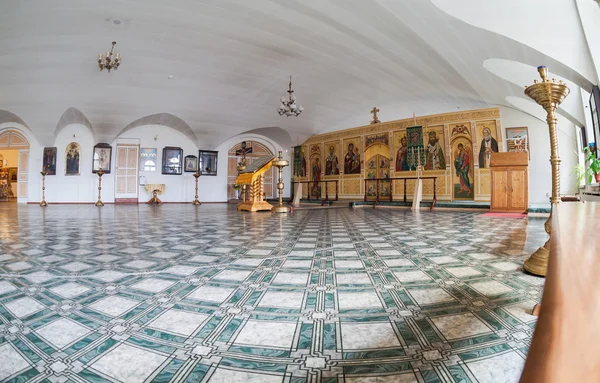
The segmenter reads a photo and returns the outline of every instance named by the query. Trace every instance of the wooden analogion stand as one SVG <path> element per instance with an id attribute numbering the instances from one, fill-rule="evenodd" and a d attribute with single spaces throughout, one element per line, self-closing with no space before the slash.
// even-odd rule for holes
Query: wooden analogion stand
<path id="1" fill-rule="evenodd" d="M 243 202 L 238 205 L 237 209 L 251 212 L 267 210 L 271 211 L 273 206 L 264 200 L 264 185 L 263 183 L 264 173 L 272 167 L 275 157 L 261 157 L 263 158 L 256 159 L 242 171 L 240 173 L 236 179 L 236 184 L 241 185 L 247 185 L 248 193 L 249 195 L 247 201 L 245 195 L 243 195 Z"/>

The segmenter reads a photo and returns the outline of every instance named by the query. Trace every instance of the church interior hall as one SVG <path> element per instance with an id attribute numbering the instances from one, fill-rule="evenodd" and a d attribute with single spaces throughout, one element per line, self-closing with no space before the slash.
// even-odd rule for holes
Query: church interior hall
<path id="1" fill-rule="evenodd" d="M 60 0 L 0 0 L 0 383 L 414 383 L 543 383 L 588 382 L 600 372 L 600 281 L 598 228 L 600 221 L 600 0 Z"/>

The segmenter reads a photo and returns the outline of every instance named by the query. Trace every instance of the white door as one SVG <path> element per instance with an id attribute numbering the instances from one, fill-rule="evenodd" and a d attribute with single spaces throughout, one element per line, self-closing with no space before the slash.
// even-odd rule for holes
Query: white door
<path id="1" fill-rule="evenodd" d="M 18 174 L 17 199 L 18 203 L 28 203 L 28 168 L 29 154 L 29 150 L 19 150 L 18 165 Z"/>
<path id="2" fill-rule="evenodd" d="M 115 199 L 132 199 L 138 199 L 138 173 L 139 151 L 139 146 L 124 146 L 117 145 L 116 168 Z"/>

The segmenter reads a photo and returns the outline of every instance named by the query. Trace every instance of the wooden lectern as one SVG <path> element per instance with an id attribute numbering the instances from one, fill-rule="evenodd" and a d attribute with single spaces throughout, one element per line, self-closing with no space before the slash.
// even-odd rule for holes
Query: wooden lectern
<path id="1" fill-rule="evenodd" d="M 252 212 L 266 210 L 270 211 L 274 207 L 264 200 L 264 185 L 263 183 L 264 173 L 271 168 L 275 157 L 262 157 L 255 160 L 242 171 L 240 173 L 236 179 L 236 184 L 241 185 L 246 185 L 249 189 L 249 199 L 244 201 L 238 205 L 237 209 Z"/>

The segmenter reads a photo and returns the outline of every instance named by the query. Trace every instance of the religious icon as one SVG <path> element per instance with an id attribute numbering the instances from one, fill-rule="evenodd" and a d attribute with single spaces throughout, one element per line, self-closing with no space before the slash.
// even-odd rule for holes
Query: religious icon
<path id="1" fill-rule="evenodd" d="M 402 136 L 400 140 L 400 147 L 397 152 L 396 159 L 396 171 L 406 171 L 410 170 L 408 164 L 408 155 L 407 157 L 408 151 L 407 140 L 406 136 Z"/>
<path id="2" fill-rule="evenodd" d="M 299 177 L 306 177 L 306 162 L 304 150 L 303 146 L 295 146 L 294 149 L 294 176 Z"/>
<path id="3" fill-rule="evenodd" d="M 457 145 L 458 150 L 455 156 L 454 163 L 456 174 L 459 180 L 459 184 L 454 187 L 459 189 L 455 191 L 455 197 L 460 198 L 467 198 L 473 196 L 473 190 L 469 175 L 471 171 L 471 163 L 472 159 L 469 151 L 462 142 Z"/>
<path id="4" fill-rule="evenodd" d="M 326 159 L 326 166 L 325 175 L 339 175 L 339 171 L 338 158 L 336 154 L 336 148 L 334 145 L 330 145 L 329 148 L 329 154 L 327 158 Z"/>
<path id="5" fill-rule="evenodd" d="M 506 139 L 508 152 L 529 152 L 529 142 L 528 127 L 516 127 L 514 128 L 506 128 Z"/>
<path id="6" fill-rule="evenodd" d="M 491 153 L 499 151 L 498 143 L 493 136 L 492 138 L 491 129 L 485 125 L 482 131 L 483 136 L 479 153 L 479 168 L 488 168 L 490 165 L 491 157 Z"/>
<path id="7" fill-rule="evenodd" d="M 446 164 L 442 145 L 440 143 L 436 131 L 430 131 L 428 134 L 429 140 L 425 151 L 426 155 L 426 159 L 425 170 L 443 170 L 446 168 Z"/>
<path id="8" fill-rule="evenodd" d="M 321 170 L 320 158 L 317 156 L 315 156 L 312 163 L 312 180 L 315 181 L 312 186 L 311 189 L 311 195 L 320 198 L 321 196 L 321 186 L 319 182 L 321 178 Z"/>
<path id="9" fill-rule="evenodd" d="M 81 151 L 79 143 L 73 142 L 67 146 L 66 153 L 66 160 L 65 175 L 80 175 L 80 153 Z"/>
<path id="10" fill-rule="evenodd" d="M 162 174 L 182 175 L 183 155 L 183 150 L 178 147 L 163 147 L 162 168 Z"/>
<path id="11" fill-rule="evenodd" d="M 47 175 L 56 175 L 57 147 L 45 147 L 43 151 L 43 170 L 47 172 L 46 176 Z"/>
<path id="12" fill-rule="evenodd" d="M 93 167 L 93 173 L 97 173 L 100 169 L 106 174 L 110 174 L 111 166 L 111 160 L 112 148 L 109 144 L 101 143 L 94 146 Z"/>
<path id="13" fill-rule="evenodd" d="M 344 158 L 344 174 L 360 174 L 361 170 L 360 159 L 359 148 L 357 148 L 353 142 L 349 142 L 347 146 L 348 150 Z"/>
<path id="14" fill-rule="evenodd" d="M 218 151 L 199 150 L 198 166 L 198 172 L 203 175 L 213 176 L 217 176 L 218 160 Z M 250 149 L 250 151 L 245 153 L 251 153 L 251 147 L 244 150 Z"/>
<path id="15" fill-rule="evenodd" d="M 198 160 L 196 156 L 189 155 L 185 157 L 184 162 L 184 171 L 187 172 L 196 172 L 198 169 Z"/>

